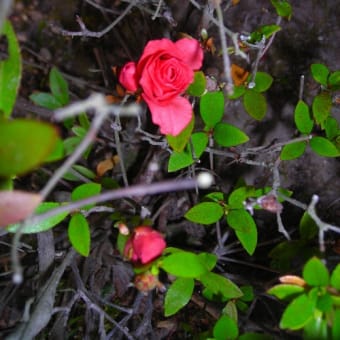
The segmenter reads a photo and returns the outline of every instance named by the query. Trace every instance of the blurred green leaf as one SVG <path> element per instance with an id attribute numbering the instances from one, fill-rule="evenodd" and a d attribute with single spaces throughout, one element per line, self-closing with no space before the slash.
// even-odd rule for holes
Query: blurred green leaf
<path id="1" fill-rule="evenodd" d="M 273 80 L 273 79 L 268 73 L 262 72 L 257 72 L 255 78 L 255 87 L 252 89 L 258 92 L 263 92 L 269 89 L 272 84 Z"/>
<path id="2" fill-rule="evenodd" d="M 196 71 L 194 74 L 194 79 L 193 83 L 191 83 L 186 91 L 189 95 L 198 97 L 202 96 L 206 88 L 206 79 L 204 73 L 201 71 Z"/>
<path id="3" fill-rule="evenodd" d="M 333 317 L 332 332 L 332 339 L 340 339 L 340 309 L 336 309 L 335 308 Z"/>
<path id="4" fill-rule="evenodd" d="M 327 87 L 328 83 L 328 79 L 330 72 L 328 68 L 323 64 L 322 64 L 316 63 L 318 64 L 312 64 L 311 67 L 311 72 L 314 79 L 316 81 L 325 87 Z"/>
<path id="5" fill-rule="evenodd" d="M 228 198 L 228 205 L 229 205 L 231 209 L 240 209 L 244 207 L 244 202 L 247 198 L 256 196 L 256 191 L 254 187 L 246 186 L 242 186 L 232 191 Z"/>
<path id="6" fill-rule="evenodd" d="M 217 256 L 214 254 L 203 252 L 204 253 L 199 253 L 198 256 L 202 264 L 204 264 L 207 270 L 210 271 L 214 268 L 217 262 Z"/>
<path id="7" fill-rule="evenodd" d="M 94 196 L 99 194 L 101 190 L 101 185 L 97 183 L 87 183 L 80 185 L 73 190 L 71 194 L 71 197 L 72 201 L 76 201 L 84 199 L 89 197 Z M 88 210 L 95 206 L 95 204 L 88 204 L 90 205 L 86 205 L 81 208 L 82 209 Z"/>
<path id="8" fill-rule="evenodd" d="M 250 139 L 249 138 L 243 131 L 236 127 L 230 124 L 226 123 L 217 123 L 215 127 L 214 126 L 213 136 L 214 140 L 220 145 L 226 147 L 236 146 L 244 143 L 248 141 Z"/>
<path id="9" fill-rule="evenodd" d="M 226 217 L 228 223 L 230 227 L 234 229 L 237 237 L 242 245 L 249 255 L 253 254 L 256 248 L 257 242 L 257 230 L 255 222 L 251 215 L 243 209 L 233 210 L 229 211 Z"/>
<path id="10" fill-rule="evenodd" d="M 332 117 L 328 117 L 325 122 L 324 125 L 326 135 L 327 139 L 332 140 L 337 137 L 340 133 L 339 124 L 336 119 Z"/>
<path id="11" fill-rule="evenodd" d="M 208 92 L 200 98 L 200 113 L 203 120 L 205 124 L 209 129 L 214 128 L 215 125 L 220 122 L 223 116 L 224 112 L 224 97 L 223 92 L 219 91 L 215 92 Z"/>
<path id="12" fill-rule="evenodd" d="M 331 275 L 330 281 L 331 285 L 339 291 L 340 291 L 340 264 L 338 264 L 333 271 Z"/>
<path id="13" fill-rule="evenodd" d="M 180 134 L 176 136 L 168 135 L 166 136 L 168 143 L 173 150 L 177 152 L 179 152 L 183 151 L 189 140 L 193 130 L 195 121 L 193 116 L 192 120 L 190 122 L 187 126 Z"/>
<path id="14" fill-rule="evenodd" d="M 196 254 L 188 252 L 183 251 L 179 251 L 168 256 L 163 259 L 159 266 L 165 271 L 170 274 L 178 277 L 193 278 L 197 278 L 207 272 L 206 266 L 202 263 L 200 258 Z"/>
<path id="15" fill-rule="evenodd" d="M 251 302 L 254 298 L 254 290 L 252 286 L 251 285 L 247 285 L 245 286 L 241 286 L 240 288 L 243 294 L 243 296 L 241 298 L 242 301 Z"/>
<path id="16" fill-rule="evenodd" d="M 239 331 L 238 330 L 238 326 L 233 319 L 226 315 L 222 315 L 217 321 L 215 325 L 214 324 L 213 332 L 214 338 L 217 340 L 233 340 L 238 338 Z"/>
<path id="17" fill-rule="evenodd" d="M 262 93 L 259 93 L 259 92 L 252 89 L 247 89 L 244 95 L 243 100 L 243 104 L 247 113 L 252 117 L 257 120 L 262 120 L 264 117 L 267 111 L 267 105 L 266 100 Z"/>
<path id="18" fill-rule="evenodd" d="M 194 288 L 194 278 L 187 278 L 179 277 L 172 283 L 168 289 L 165 297 L 164 308 L 164 313 L 166 317 L 170 316 L 177 313 L 180 309 L 184 307 L 190 301 Z"/>
<path id="19" fill-rule="evenodd" d="M 227 315 L 237 323 L 238 321 L 238 314 L 237 307 L 235 301 L 236 300 L 229 300 L 225 306 L 222 311 L 222 315 L 223 314 Z"/>
<path id="20" fill-rule="evenodd" d="M 68 172 L 64 174 L 63 178 L 67 180 L 74 181 L 81 181 L 81 179 L 72 172 L 74 171 L 82 176 L 83 176 L 88 179 L 93 180 L 96 178 L 96 174 L 94 172 L 87 168 L 83 166 L 77 164 L 72 166 L 72 171 L 68 171 Z"/>
<path id="21" fill-rule="evenodd" d="M 328 270 L 322 261 L 316 257 L 313 257 L 306 263 L 303 269 L 303 277 L 307 284 L 311 286 L 327 286 L 329 282 L 329 274 Z"/>
<path id="22" fill-rule="evenodd" d="M 280 156 L 281 160 L 292 160 L 298 158 L 304 154 L 307 144 L 307 142 L 301 141 L 299 142 L 297 142 L 289 144 L 284 145 L 284 146 L 281 151 Z"/>
<path id="23" fill-rule="evenodd" d="M 45 162 L 52 162 L 60 160 L 63 158 L 64 158 L 65 154 L 63 141 L 59 138 L 57 138 L 57 140 L 53 150 L 45 160 Z"/>
<path id="24" fill-rule="evenodd" d="M 326 340 L 331 339 L 329 336 L 327 326 L 327 321 L 323 318 L 321 313 L 319 312 L 320 313 L 315 313 L 314 317 L 304 326 L 303 333 L 303 339 L 306 340 Z M 336 338 L 332 339 L 335 340 Z"/>
<path id="25" fill-rule="evenodd" d="M 80 254 L 84 256 L 88 256 L 90 251 L 90 247 L 91 239 L 90 231 L 88 223 L 85 217 L 81 213 L 77 213 L 71 216 L 68 228 L 68 236 L 71 243 L 74 249 Z"/>
<path id="26" fill-rule="evenodd" d="M 50 124 L 39 121 L 28 120 L 24 119 L 16 119 L 10 121 L 0 120 L 0 177 L 10 177 L 14 175 L 21 175 L 29 171 L 34 169 L 44 162 L 51 153 L 56 143 L 58 136 L 56 128 Z"/>
<path id="27" fill-rule="evenodd" d="M 49 74 L 49 85 L 53 96 L 64 106 L 69 103 L 69 92 L 68 85 L 66 81 L 60 72 L 56 67 L 52 67 Z"/>
<path id="28" fill-rule="evenodd" d="M 250 34 L 250 39 L 249 37 L 248 42 L 253 43 L 251 44 L 257 43 L 261 41 L 264 36 L 266 40 L 267 39 L 275 33 L 281 30 L 281 27 L 277 25 L 265 25 L 260 27 Z"/>
<path id="29" fill-rule="evenodd" d="M 52 216 L 40 222 L 35 223 L 31 223 L 24 228 L 22 232 L 26 234 L 42 232 L 51 229 L 65 219 L 65 218 L 69 213 L 65 211 L 64 213 L 60 213 Z M 39 205 L 35 211 L 36 215 L 42 214 L 48 211 L 61 206 L 61 204 L 56 202 L 44 202 Z M 21 224 L 13 224 L 7 227 L 7 231 L 15 233 Z"/>
<path id="30" fill-rule="evenodd" d="M 284 0 L 271 0 L 272 5 L 274 6 L 278 15 L 289 20 L 291 20 L 290 19 L 292 15 L 292 8 L 288 1 Z"/>
<path id="31" fill-rule="evenodd" d="M 238 340 L 274 340 L 274 337 L 271 336 L 266 334 L 257 333 L 249 332 L 248 332 L 243 334 L 238 337 Z"/>
<path id="32" fill-rule="evenodd" d="M 50 110 L 54 110 L 58 108 L 62 107 L 62 105 L 52 94 L 43 92 L 36 92 L 32 94 L 29 97 L 32 102 L 38 106 L 40 106 L 46 108 Z"/>
<path id="33" fill-rule="evenodd" d="M 285 329 L 297 330 L 303 328 L 313 316 L 315 305 L 304 293 L 291 302 L 287 307 L 284 312 L 280 322 L 280 328 Z"/>
<path id="34" fill-rule="evenodd" d="M 286 299 L 291 298 L 303 292 L 304 292 L 304 287 L 292 284 L 279 284 L 275 286 L 274 286 L 267 291 L 267 293 L 275 296 L 279 299 Z"/>
<path id="35" fill-rule="evenodd" d="M 228 94 L 228 99 L 234 100 L 239 98 L 240 97 L 245 94 L 246 89 L 244 85 L 239 85 L 241 86 L 234 86 L 234 91 L 232 95 Z"/>
<path id="36" fill-rule="evenodd" d="M 22 69 L 22 63 L 21 59 L 20 48 L 14 31 L 12 25 L 10 21 L 6 20 L 2 28 L 0 26 L 0 31 L 3 33 L 7 40 L 8 44 L 8 55 L 7 59 L 0 61 L 0 118 L 3 117 L 7 118 L 11 115 L 16 99 L 18 90 L 20 85 Z"/>
<path id="37" fill-rule="evenodd" d="M 332 101 L 330 93 L 326 92 L 322 92 L 313 98 L 312 108 L 313 116 L 317 124 L 323 127 L 325 122 L 330 115 L 331 105 L 332 107 Z"/>
<path id="38" fill-rule="evenodd" d="M 316 307 L 319 310 L 324 313 L 327 313 L 331 311 L 333 303 L 332 299 L 329 293 L 328 292 L 324 292 L 326 293 L 320 295 L 317 300 Z"/>
<path id="39" fill-rule="evenodd" d="M 193 222 L 208 225 L 217 222 L 224 215 L 224 211 L 223 207 L 219 204 L 214 202 L 203 202 L 198 204 L 193 207 L 185 214 L 185 218 Z"/>
<path id="40" fill-rule="evenodd" d="M 304 212 L 299 224 L 299 229 L 301 240 L 309 241 L 310 240 L 317 236 L 319 229 L 315 222 L 310 216 L 307 212 Z"/>
<path id="41" fill-rule="evenodd" d="M 297 129 L 303 134 L 308 134 L 312 131 L 314 123 L 310 116 L 309 109 L 308 105 L 303 101 L 299 100 L 294 112 L 294 119 Z"/>
<path id="42" fill-rule="evenodd" d="M 340 89 L 340 71 L 336 71 L 336 72 L 331 73 L 328 79 L 329 87 L 330 85 L 331 90 L 335 91 Z"/>
<path id="43" fill-rule="evenodd" d="M 314 136 L 310 141 L 310 145 L 313 151 L 319 155 L 321 156 L 328 157 L 338 157 L 340 156 L 340 152 L 334 144 L 326 138 L 318 136 Z"/>

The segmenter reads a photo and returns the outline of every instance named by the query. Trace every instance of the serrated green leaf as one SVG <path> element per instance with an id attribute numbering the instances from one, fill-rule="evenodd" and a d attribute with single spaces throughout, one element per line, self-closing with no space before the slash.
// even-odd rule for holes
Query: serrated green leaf
<path id="1" fill-rule="evenodd" d="M 237 237 L 244 248 L 248 253 L 248 254 L 252 255 L 256 249 L 257 241 L 257 230 L 255 222 L 251 215 L 243 209 L 233 210 L 229 211 L 226 217 L 228 223 L 230 227 L 234 229 Z"/>
<path id="2" fill-rule="evenodd" d="M 331 105 L 332 107 L 332 102 L 331 95 L 327 92 L 322 92 L 313 98 L 312 108 L 313 116 L 317 124 L 318 124 L 322 127 L 327 119 L 330 115 Z"/>
<path id="3" fill-rule="evenodd" d="M 9 121 L 5 120 L 0 121 L 0 177 L 10 177 L 14 175 L 21 175 L 36 168 L 38 166 L 45 161 L 55 146 L 58 136 L 57 130 L 53 125 L 39 121 L 19 119 Z"/>
<path id="4" fill-rule="evenodd" d="M 68 84 L 65 79 L 60 72 L 56 67 L 52 67 L 52 68 L 49 74 L 49 85 L 53 96 L 64 106 L 69 103 L 69 93 Z"/>
<path id="5" fill-rule="evenodd" d="M 6 20 L 2 28 L 0 26 L 0 31 L 4 34 L 7 40 L 8 44 L 8 55 L 7 59 L 0 61 L 0 118 L 3 117 L 7 118 L 11 115 L 16 99 L 21 79 L 22 67 L 21 57 L 19 45 L 14 31 L 10 21 Z"/>
<path id="6" fill-rule="evenodd" d="M 237 339 L 237 338 L 239 334 L 238 327 L 235 321 L 228 316 L 226 315 L 222 315 L 217 321 L 215 325 L 214 324 L 213 332 L 214 338 L 217 340 L 232 340 Z"/>
<path id="7" fill-rule="evenodd" d="M 179 277 L 172 283 L 168 289 L 165 297 L 164 308 L 164 313 L 166 317 L 170 316 L 177 313 L 180 309 L 184 307 L 190 301 L 194 288 L 194 279 L 188 278 Z"/>
<path id="8" fill-rule="evenodd" d="M 198 204 L 193 207 L 185 214 L 185 218 L 193 222 L 208 225 L 214 223 L 215 223 L 224 215 L 224 211 L 223 207 L 219 204 L 214 202 L 203 202 Z"/>
<path id="9" fill-rule="evenodd" d="M 268 73 L 262 72 L 257 72 L 255 78 L 255 87 L 252 89 L 258 92 L 263 92 L 269 89 L 272 84 L 273 80 L 273 79 Z"/>
<path id="10" fill-rule="evenodd" d="M 279 284 L 267 290 L 267 293 L 275 296 L 279 299 L 286 299 L 291 298 L 303 292 L 304 292 L 304 287 L 292 284 Z"/>
<path id="11" fill-rule="evenodd" d="M 89 226 L 87 221 L 85 217 L 80 213 L 76 213 L 71 217 L 68 228 L 68 236 L 71 243 L 74 249 L 80 254 L 84 256 L 88 256 L 90 251 L 90 246 L 91 238 Z"/>
<path id="12" fill-rule="evenodd" d="M 274 6 L 278 15 L 289 20 L 291 20 L 290 19 L 292 15 L 292 10 L 291 6 L 288 1 L 284 0 L 271 0 L 272 5 Z"/>
<path id="13" fill-rule="evenodd" d="M 166 135 L 167 141 L 170 146 L 174 151 L 179 152 L 183 151 L 189 140 L 193 130 L 195 121 L 193 116 L 192 120 L 190 122 L 186 127 L 178 136 Z"/>
<path id="14" fill-rule="evenodd" d="M 328 79 L 328 83 L 331 90 L 335 91 L 340 89 L 340 71 L 336 71 L 332 73 L 331 73 Z"/>
<path id="15" fill-rule="evenodd" d="M 191 83 L 186 91 L 189 95 L 198 97 L 202 96 L 205 91 L 206 87 L 206 79 L 204 73 L 201 71 L 196 71 L 194 74 L 194 79 L 193 83 Z"/>
<path id="16" fill-rule="evenodd" d="M 314 123 L 310 116 L 309 109 L 308 105 L 303 101 L 299 100 L 294 112 L 294 118 L 295 124 L 298 130 L 303 134 L 308 134 L 312 131 Z"/>
<path id="17" fill-rule="evenodd" d="M 62 107 L 62 105 L 52 94 L 43 92 L 38 92 L 31 94 L 29 97 L 32 102 L 38 106 L 40 106 L 46 108 L 50 110 L 54 110 L 58 108 Z"/>
<path id="18" fill-rule="evenodd" d="M 204 263 L 202 263 L 200 258 L 196 254 L 188 252 L 181 251 L 172 254 L 168 256 L 160 263 L 160 267 L 168 273 L 175 276 L 179 277 L 190 278 L 197 278 L 207 272 L 207 269 Z"/>
<path id="19" fill-rule="evenodd" d="M 340 291 L 340 264 L 338 264 L 333 271 L 331 275 L 330 281 L 331 285 L 339 291 Z"/>
<path id="20" fill-rule="evenodd" d="M 73 190 L 71 194 L 71 197 L 72 201 L 76 201 L 84 199 L 89 197 L 94 196 L 99 194 L 101 190 L 101 185 L 97 183 L 87 183 L 80 185 Z M 89 204 L 82 207 L 80 208 L 83 209 L 88 210 L 92 208 L 96 204 Z"/>
<path id="21" fill-rule="evenodd" d="M 250 139 L 249 138 L 243 131 L 236 127 L 230 124 L 226 123 L 218 123 L 215 127 L 213 133 L 213 137 L 216 142 L 220 145 L 226 147 L 236 146 L 244 143 L 248 141 Z"/>
<path id="22" fill-rule="evenodd" d="M 257 120 L 259 120 L 259 121 L 263 119 L 267 111 L 267 105 L 266 100 L 262 93 L 260 93 L 252 89 L 247 89 L 243 97 L 243 104 L 247 113 L 252 117 Z"/>
<path id="23" fill-rule="evenodd" d="M 215 92 L 208 92 L 200 98 L 200 114 L 205 124 L 209 129 L 213 127 L 220 122 L 223 116 L 224 112 L 224 94 L 220 91 Z"/>
<path id="24" fill-rule="evenodd" d="M 209 271 L 199 277 L 199 281 L 213 294 L 217 296 L 220 295 L 225 299 L 229 299 L 238 298 L 242 296 L 243 294 L 239 287 L 230 280 L 223 276 Z"/>
<path id="25" fill-rule="evenodd" d="M 280 328 L 285 329 L 297 330 L 303 328 L 313 316 L 315 305 L 304 293 L 291 302 L 287 307 L 284 312 L 280 322 Z"/>
<path id="26" fill-rule="evenodd" d="M 329 274 L 328 270 L 324 264 L 321 260 L 315 257 L 313 257 L 306 263 L 303 269 L 303 277 L 307 284 L 311 286 L 327 286 L 329 282 Z"/>
<path id="27" fill-rule="evenodd" d="M 311 67 L 311 72 L 314 79 L 316 81 L 325 87 L 327 87 L 328 82 L 328 78 L 330 73 L 329 69 L 323 64 L 322 64 L 316 63 L 318 64 L 312 64 Z"/>
<path id="28" fill-rule="evenodd" d="M 321 156 L 328 157 L 338 157 L 340 156 L 340 152 L 334 144 L 326 138 L 318 136 L 314 136 L 310 141 L 310 145 L 313 151 L 319 155 Z"/>
<path id="29" fill-rule="evenodd" d="M 65 219 L 65 217 L 70 213 L 66 212 L 64 213 L 60 213 L 52 216 L 40 222 L 36 223 L 31 223 L 26 226 L 25 227 L 22 232 L 26 234 L 42 232 L 51 229 Z M 48 211 L 61 206 L 61 204 L 56 202 L 44 202 L 39 205 L 35 211 L 36 215 L 42 214 Z M 13 224 L 7 227 L 7 231 L 15 233 L 21 224 Z"/>
<path id="30" fill-rule="evenodd" d="M 280 155 L 280 159 L 283 160 L 292 160 L 298 158 L 304 154 L 307 144 L 307 142 L 301 141 L 299 142 L 297 142 L 285 145 L 282 149 Z"/>

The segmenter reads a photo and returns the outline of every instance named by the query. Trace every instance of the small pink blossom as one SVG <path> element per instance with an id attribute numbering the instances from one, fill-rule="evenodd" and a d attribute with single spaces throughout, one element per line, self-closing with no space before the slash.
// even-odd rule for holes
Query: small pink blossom
<path id="1" fill-rule="evenodd" d="M 162 235 L 157 231 L 147 226 L 140 226 L 135 228 L 131 237 L 126 243 L 124 250 L 124 256 L 133 262 L 145 264 L 153 260 L 162 254 L 163 251 L 166 246 L 166 243 Z"/>
<path id="2" fill-rule="evenodd" d="M 119 77 L 120 82 L 129 92 L 136 92 L 140 87 L 142 97 L 149 107 L 152 117 L 152 122 L 160 126 L 161 133 L 176 136 L 188 125 L 192 118 L 192 108 L 188 99 L 182 96 L 194 78 L 194 71 L 201 68 L 203 59 L 203 51 L 198 41 L 194 39 L 184 38 L 174 42 L 168 39 L 152 40 L 146 46 L 140 59 L 137 64 L 130 62 L 125 65 L 121 71 Z"/>

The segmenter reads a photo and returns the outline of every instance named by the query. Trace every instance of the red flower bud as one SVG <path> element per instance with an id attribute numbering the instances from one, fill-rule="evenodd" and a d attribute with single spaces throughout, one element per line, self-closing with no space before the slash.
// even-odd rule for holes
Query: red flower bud
<path id="1" fill-rule="evenodd" d="M 133 232 L 131 238 L 127 242 L 124 249 L 124 256 L 133 262 L 145 264 L 151 261 L 161 255 L 166 245 L 165 241 L 162 235 L 158 232 L 150 227 L 146 226 L 138 226 Z"/>

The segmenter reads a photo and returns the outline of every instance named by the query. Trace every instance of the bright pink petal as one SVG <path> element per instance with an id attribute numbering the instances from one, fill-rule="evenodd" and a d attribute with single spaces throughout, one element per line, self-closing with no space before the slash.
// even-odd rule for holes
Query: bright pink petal
<path id="1" fill-rule="evenodd" d="M 151 112 L 152 118 L 153 123 L 160 126 L 161 133 L 176 136 L 188 125 L 192 118 L 192 108 L 190 102 L 186 98 L 179 96 L 161 105 L 158 103 L 154 102 L 144 95 L 142 95 L 148 106 Z"/>
<path id="2" fill-rule="evenodd" d="M 198 41 L 194 39 L 187 38 L 183 38 L 175 42 L 175 44 L 181 55 L 181 59 L 189 65 L 193 70 L 197 70 L 201 68 L 203 60 L 203 51 Z"/>
<path id="3" fill-rule="evenodd" d="M 133 93 L 137 91 L 138 87 L 138 83 L 136 71 L 136 63 L 134 62 L 129 62 L 124 65 L 124 66 L 120 72 L 119 77 L 119 81 L 122 86 L 128 91 Z"/>

